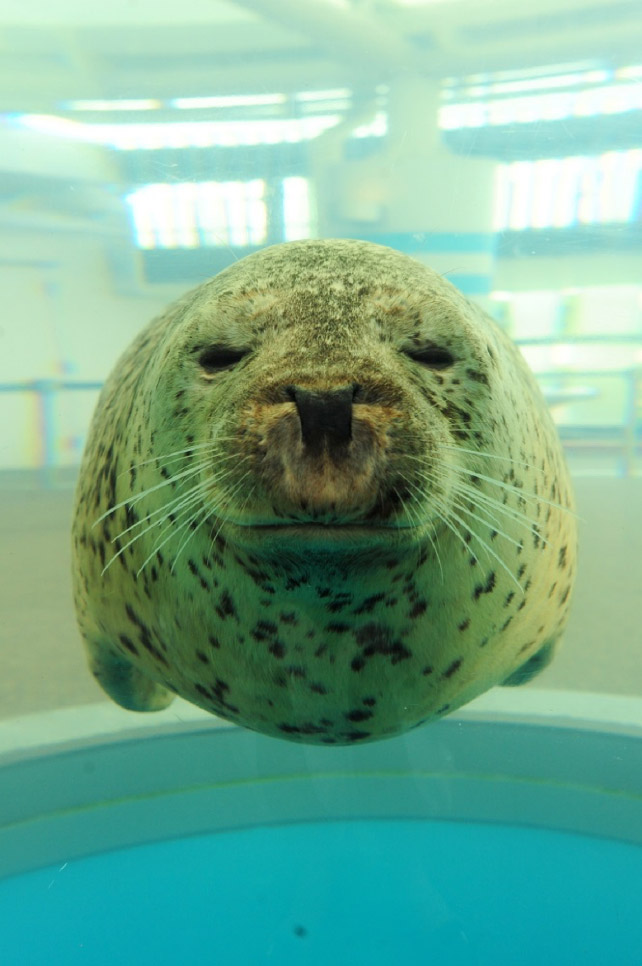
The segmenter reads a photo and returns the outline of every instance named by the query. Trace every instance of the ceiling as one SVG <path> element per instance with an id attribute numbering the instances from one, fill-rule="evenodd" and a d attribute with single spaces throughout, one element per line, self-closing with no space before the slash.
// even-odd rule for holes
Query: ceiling
<path id="1" fill-rule="evenodd" d="M 522 0 L 318 0 L 113 0 L 101 5 L 81 0 L 1 0 L 0 21 L 0 225 L 10 239 L 16 227 L 32 230 L 121 233 L 126 230 L 119 195 L 113 189 L 127 180 L 112 153 L 97 145 L 77 143 L 15 126 L 15 114 L 55 115 L 79 118 L 70 101 L 154 99 L 155 110 L 135 111 L 123 103 L 105 111 L 82 112 L 83 123 L 212 120 L 251 116 L 252 109 L 194 108 L 175 110 L 173 99 L 348 89 L 354 93 L 354 119 L 367 107 L 365 120 L 372 116 L 373 92 L 407 72 L 434 80 L 530 71 L 627 67 L 642 63 L 642 23 L 639 0 Z M 461 153 L 498 154 L 478 133 L 462 131 L 463 143 L 450 145 Z M 633 112 L 626 116 L 603 116 L 616 127 L 601 126 L 605 138 L 628 144 L 621 124 L 638 125 Z M 299 110 L 293 98 L 288 98 L 283 113 Z M 548 144 L 546 132 L 538 125 L 538 145 Z M 500 129 L 486 135 L 506 139 Z"/>
<path id="2" fill-rule="evenodd" d="M 639 3 L 598 0 L 535 0 L 517 4 L 512 0 L 428 0 L 187 0 L 174 4 L 160 0 L 111 0 L 110 5 L 87 4 L 86 0 L 3 0 L 0 16 L 0 112 L 49 112 L 58 110 L 70 99 L 171 98 L 211 94 L 252 93 L 345 87 L 370 89 L 407 70 L 433 77 L 522 70 L 548 64 L 619 65 L 639 62 L 642 48 L 642 20 Z"/>

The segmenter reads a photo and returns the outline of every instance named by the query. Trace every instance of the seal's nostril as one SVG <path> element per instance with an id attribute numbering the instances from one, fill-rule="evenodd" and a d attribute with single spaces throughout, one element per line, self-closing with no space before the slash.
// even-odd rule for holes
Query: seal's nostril
<path id="1" fill-rule="evenodd" d="M 311 390 L 296 386 L 287 388 L 296 405 L 300 421 L 302 440 L 305 447 L 311 451 L 320 450 L 326 444 L 332 447 L 349 442 L 352 435 L 352 407 L 354 392 L 353 384 L 336 389 L 323 391 Z"/>

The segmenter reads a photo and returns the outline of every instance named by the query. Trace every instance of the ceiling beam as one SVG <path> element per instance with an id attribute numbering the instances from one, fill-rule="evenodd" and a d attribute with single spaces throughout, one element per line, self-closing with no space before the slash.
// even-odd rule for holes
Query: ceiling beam
<path id="1" fill-rule="evenodd" d="M 335 5 L 327 0 L 234 0 L 236 5 L 260 15 L 268 21 L 277 23 L 291 31 L 297 32 L 311 44 L 322 48 L 331 59 L 348 64 L 354 73 L 375 80 L 384 80 L 391 75 L 408 71 L 416 72 L 425 70 L 425 57 L 411 44 L 406 43 L 391 27 L 372 15 L 366 17 L 350 9 Z"/>

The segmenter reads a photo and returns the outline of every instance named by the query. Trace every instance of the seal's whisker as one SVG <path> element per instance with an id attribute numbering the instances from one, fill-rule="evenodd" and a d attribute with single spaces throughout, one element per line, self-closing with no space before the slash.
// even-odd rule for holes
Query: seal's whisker
<path id="1" fill-rule="evenodd" d="M 163 481 L 133 496 L 131 496 L 110 507 L 100 516 L 96 519 L 92 525 L 94 527 L 112 513 L 124 506 L 133 506 L 149 494 L 174 483 L 191 475 L 196 475 L 203 469 L 209 465 L 209 461 L 205 461 L 196 464 L 166 480 Z"/>
<path id="2" fill-rule="evenodd" d="M 212 544 L 215 543 L 222 528 L 228 518 L 223 514 L 219 514 L 218 512 L 221 508 L 216 508 L 215 514 L 221 522 L 212 539 Z M 250 475 L 251 470 L 248 470 L 239 480 L 233 489 L 228 495 L 228 499 L 231 499 L 240 488 L 245 480 L 246 477 Z"/>
<path id="3" fill-rule="evenodd" d="M 467 508 L 476 506 L 477 511 L 485 515 L 478 517 L 479 521 L 492 528 L 494 532 L 505 537 L 517 545 L 523 545 L 523 541 L 509 537 L 500 527 L 509 523 L 514 523 L 525 532 L 537 537 L 545 545 L 547 541 L 542 537 L 536 523 L 524 516 L 517 516 L 509 512 L 505 512 L 505 508 L 501 507 L 505 517 L 503 522 L 497 514 L 495 506 L 491 503 L 478 499 L 474 500 L 469 493 L 457 489 L 453 491 L 456 497 L 457 505 L 462 509 L 466 508 L 469 515 L 473 516 L 473 511 Z"/>
<path id="4" fill-rule="evenodd" d="M 573 510 L 559 503 L 547 499 L 534 492 L 525 490 L 520 486 L 506 483 L 491 477 L 481 474 L 474 470 L 469 470 L 459 467 L 451 467 L 461 474 L 478 478 L 525 499 L 529 499 L 546 505 L 558 510 L 577 516 Z"/>
<path id="5" fill-rule="evenodd" d="M 248 503 L 254 494 L 256 487 L 254 483 L 252 483 L 243 502 L 239 508 L 239 512 L 242 513 Z M 211 560 L 211 554 L 217 536 L 220 531 L 220 526 L 210 541 L 207 557 Z M 244 475 L 250 475 L 250 471 Z"/>
<path id="6" fill-rule="evenodd" d="M 434 511 L 436 515 L 445 525 L 461 542 L 466 552 L 470 552 L 470 549 L 463 536 L 457 529 L 449 518 L 447 509 L 440 500 L 435 500 L 432 505 Z"/>
<path id="7" fill-rule="evenodd" d="M 175 519 L 163 530 L 163 534 L 176 523 L 176 516 L 180 516 L 183 512 L 201 499 L 201 493 L 197 491 L 200 488 L 194 488 L 190 493 L 189 500 L 186 496 L 184 502 L 180 508 L 173 507 L 168 511 L 167 505 L 160 509 L 166 514 L 158 520 L 153 521 L 143 530 L 134 536 L 112 556 L 101 572 L 101 575 L 107 571 L 113 562 L 133 544 L 156 527 L 162 526 L 168 519 L 171 514 Z M 123 531 L 122 533 L 113 538 L 112 543 L 116 542 L 127 531 Z"/>
<path id="8" fill-rule="evenodd" d="M 474 504 L 480 504 L 492 518 L 489 522 L 496 523 L 498 518 L 491 515 L 492 510 L 523 527 L 534 535 L 538 536 L 542 543 L 548 543 L 541 535 L 537 523 L 530 517 L 517 509 L 497 500 L 478 490 L 461 482 L 457 481 L 454 485 L 454 491 Z"/>
<path id="9" fill-rule="evenodd" d="M 208 517 L 210 513 L 210 507 L 201 505 L 197 509 L 186 521 L 184 521 L 178 529 L 177 533 L 181 530 L 187 528 L 188 534 L 181 544 L 172 562 L 170 572 L 173 573 L 177 562 L 181 553 L 191 538 L 198 528 Z M 196 522 L 200 516 L 198 524 Z"/>
<path id="10" fill-rule="evenodd" d="M 163 482 L 138 493 L 113 506 L 94 522 L 93 526 L 99 523 L 107 516 L 124 506 L 133 507 L 143 498 L 169 484 L 179 481 L 185 482 L 191 476 L 196 476 L 211 465 L 209 460 L 195 464 L 187 470 L 174 476 Z M 246 456 L 236 461 L 234 468 L 228 470 L 219 469 L 208 477 L 208 481 L 219 481 L 232 473 L 235 468 L 250 457 Z M 169 507 L 175 502 L 179 502 L 191 492 L 181 493 L 156 511 L 152 512 L 148 517 L 134 524 L 122 532 L 123 533 L 149 518 L 149 516 L 163 511 L 163 509 Z"/>
<path id="11" fill-rule="evenodd" d="M 170 519 L 169 525 L 162 530 L 161 537 L 170 529 L 175 526 L 178 519 L 196 504 L 200 503 L 204 495 L 208 492 L 212 477 L 206 480 L 202 480 L 185 493 L 181 494 L 124 530 L 114 537 L 111 542 L 114 543 L 137 526 L 147 524 L 140 532 L 132 537 L 109 561 L 101 573 L 104 573 L 118 557 L 134 543 L 153 529 L 157 527 L 161 527 Z M 214 474 L 217 481 L 232 474 L 233 468 Z M 185 525 L 181 523 L 176 530 L 176 533 Z M 155 516 L 159 516 L 158 520 L 151 520 Z"/>
<path id="12" fill-rule="evenodd" d="M 176 523 L 177 519 L 187 510 L 200 501 L 209 489 L 211 478 L 198 483 L 185 493 L 180 494 L 156 510 L 149 513 L 146 517 L 123 530 L 112 539 L 112 543 L 116 542 L 121 537 L 139 525 L 149 524 L 125 544 L 110 560 L 101 573 L 106 571 L 113 561 L 135 542 L 156 527 L 161 527 L 170 518 L 170 524 L 162 531 L 161 536 Z M 216 480 L 232 475 L 233 469 L 215 474 Z M 159 519 L 151 521 L 152 517 L 160 515 Z"/>
<path id="13" fill-rule="evenodd" d="M 487 554 L 494 558 L 497 562 L 505 571 L 523 594 L 524 592 L 523 588 L 511 570 L 505 562 L 474 529 L 467 525 L 465 521 L 450 507 L 448 511 L 450 517 L 454 519 L 464 527 L 479 544 L 483 547 Z"/>
<path id="14" fill-rule="evenodd" d="M 420 457 L 409 454 L 405 457 L 420 463 L 424 469 L 431 470 L 435 467 L 441 467 L 459 476 L 467 477 L 473 480 L 477 479 L 497 485 L 508 493 L 514 493 L 524 505 L 532 501 L 549 505 L 555 508 L 572 512 L 560 504 L 547 500 L 535 492 L 524 490 L 522 484 L 512 484 L 484 474 L 472 469 L 435 457 Z"/>
<path id="15" fill-rule="evenodd" d="M 540 525 L 530 517 L 516 509 L 487 497 L 464 484 L 455 487 L 455 491 L 474 504 L 481 503 L 479 510 L 483 509 L 490 517 L 489 523 L 493 525 L 498 533 L 502 533 L 497 526 L 499 513 L 503 514 L 507 520 L 511 520 L 538 539 L 543 546 L 548 546 L 549 542 L 542 534 Z M 491 513 L 495 509 L 495 516 Z"/>
<path id="16" fill-rule="evenodd" d="M 225 470 L 221 470 L 205 479 L 200 481 L 186 492 L 180 494 L 156 510 L 152 511 L 142 520 L 135 523 L 113 538 L 112 542 L 139 525 L 146 523 L 153 517 L 160 514 L 161 518 L 153 523 L 137 536 L 141 536 L 155 526 L 162 525 L 170 516 L 178 514 L 185 508 L 200 500 L 209 490 L 213 481 L 219 482 L 232 475 L 236 467 Z M 241 462 L 250 457 L 245 457 Z"/>
<path id="17" fill-rule="evenodd" d="M 214 448 L 217 443 L 213 440 L 206 443 L 196 444 L 192 444 L 183 449 L 170 452 L 166 454 L 161 454 L 137 463 L 132 463 L 118 475 L 119 478 L 134 469 L 164 460 L 166 461 L 165 465 L 170 462 L 174 462 L 184 456 L 189 457 L 196 452 L 209 448 Z"/>
<path id="18" fill-rule="evenodd" d="M 178 518 L 192 509 L 193 503 L 188 506 L 184 507 L 176 517 L 164 529 L 159 536 L 165 538 L 155 544 L 154 548 L 148 556 L 143 562 L 141 566 L 136 573 L 137 578 L 149 562 L 169 540 L 176 536 L 183 528 L 186 521 L 184 521 L 177 526 Z M 199 494 L 196 502 L 200 502 L 201 494 Z M 168 536 L 163 536 L 169 531 Z"/>
<path id="19" fill-rule="evenodd" d="M 502 461 L 510 464 L 519 466 L 537 472 L 542 472 L 539 468 L 532 464 L 521 461 L 508 456 L 457 446 L 452 446 L 441 443 L 440 448 L 445 450 L 454 452 L 459 454 L 464 453 L 473 455 L 477 457 L 482 457 Z"/>
<path id="20" fill-rule="evenodd" d="M 124 529 L 112 538 L 112 543 L 130 531 L 151 521 L 153 517 L 163 515 L 165 519 L 172 513 L 177 511 L 183 506 L 184 502 L 193 498 L 193 495 L 199 491 L 202 485 L 201 480 L 185 492 L 181 492 L 170 500 Z"/>
<path id="21" fill-rule="evenodd" d="M 490 519 L 480 516 L 471 510 L 465 503 L 470 503 L 469 499 L 465 502 L 460 500 L 453 504 L 458 511 L 466 514 L 472 518 L 485 525 L 493 528 L 494 533 L 504 538 L 517 547 L 521 547 L 524 545 L 521 542 L 511 537 L 499 528 L 496 520 Z"/>
<path id="22" fill-rule="evenodd" d="M 213 508 L 210 504 L 206 504 L 199 509 L 186 521 L 182 523 L 180 529 L 189 528 L 189 533 L 179 548 L 172 563 L 171 572 L 173 572 L 179 557 L 184 548 L 191 538 L 198 527 L 211 516 L 215 514 L 216 510 L 221 508 Z M 236 493 L 243 483 L 250 471 L 247 471 L 236 483 L 229 495 L 230 499 Z M 193 526 L 200 515 L 201 519 L 197 526 Z M 229 470 L 226 475 L 230 474 L 233 470 Z"/>
<path id="23" fill-rule="evenodd" d="M 169 463 L 178 461 L 182 458 L 188 458 L 196 453 L 200 456 L 205 452 L 209 451 L 216 454 L 217 460 L 217 465 L 221 462 L 230 461 L 236 459 L 235 454 L 224 454 L 220 452 L 220 443 L 234 440 L 238 437 L 232 436 L 220 436 L 215 440 L 211 440 L 205 443 L 199 444 L 193 444 L 185 449 L 158 456 L 135 465 L 136 467 L 163 460 L 163 466 L 166 467 Z"/>
<path id="24" fill-rule="evenodd" d="M 442 511 L 446 512 L 449 519 L 455 520 L 468 532 L 474 537 L 487 553 L 495 559 L 517 585 L 522 593 L 524 593 L 522 586 L 505 562 L 473 528 L 469 526 L 466 522 L 456 511 L 466 511 L 459 503 L 452 506 L 446 507 L 442 500 L 435 500 L 433 505 L 438 503 Z M 423 477 L 429 482 L 434 482 L 435 478 L 427 474 Z M 459 534 L 457 534 L 463 542 L 467 549 L 469 549 L 465 539 Z M 501 534 L 513 542 L 506 534 Z M 468 514 L 474 516 L 470 510 Z M 481 521 L 486 523 L 487 526 L 489 521 Z M 515 544 L 519 547 L 519 542 Z M 454 528 L 450 528 L 455 532 Z"/>
<path id="25" fill-rule="evenodd" d="M 526 469 L 530 472 L 542 477 L 542 479 L 546 479 L 545 471 L 534 464 L 515 459 L 509 456 L 492 453 L 482 450 L 477 450 L 460 446 L 450 445 L 440 441 L 438 444 L 440 450 L 451 452 L 459 455 L 463 453 L 478 457 L 499 461 Z M 416 456 L 412 454 L 404 454 L 405 458 L 420 460 L 425 460 L 426 456 Z M 465 469 L 457 464 L 446 464 L 451 465 L 459 470 Z M 414 437 L 409 433 L 405 440 L 410 440 Z"/>
<path id="26" fill-rule="evenodd" d="M 422 526 L 423 524 L 418 508 L 405 501 L 396 488 L 394 490 L 401 502 L 404 509 L 412 519 L 414 517 L 417 526 Z M 429 531 L 427 531 L 427 536 L 435 553 L 439 565 L 442 584 L 444 581 L 444 575 L 443 568 L 438 548 Z M 408 486 L 420 493 L 420 491 L 412 481 L 400 472 L 400 476 Z"/>
<path id="27" fill-rule="evenodd" d="M 413 456 L 409 454 L 406 458 L 415 460 L 421 463 L 426 470 L 430 470 L 435 466 L 440 466 L 460 476 L 481 480 L 497 486 L 507 492 L 514 494 L 525 505 L 529 503 L 542 504 L 576 516 L 575 512 L 562 504 L 548 500 L 535 492 L 523 489 L 522 484 L 511 484 L 483 474 L 475 470 L 464 467 L 440 459 Z M 481 491 L 474 490 L 476 495 Z M 512 508 L 517 512 L 517 508 Z"/>
<path id="28" fill-rule="evenodd" d="M 413 505 L 413 503 L 405 499 L 396 487 L 393 487 L 393 491 L 399 500 L 404 511 L 410 518 L 414 522 L 413 525 L 420 527 L 423 523 L 417 507 Z M 404 474 L 399 473 L 400 478 L 405 482 L 408 487 L 414 488 L 412 481 L 407 478 Z"/>
<path id="29" fill-rule="evenodd" d="M 161 525 L 171 516 L 181 511 L 185 505 L 189 505 L 196 500 L 200 499 L 204 486 L 202 480 L 185 493 L 181 494 L 159 508 L 151 512 L 145 517 L 126 528 L 112 538 L 111 542 L 113 543 L 132 530 L 149 522 L 151 524 L 133 538 L 137 539 L 154 527 Z M 159 519 L 152 522 L 152 518 L 160 515 Z"/>

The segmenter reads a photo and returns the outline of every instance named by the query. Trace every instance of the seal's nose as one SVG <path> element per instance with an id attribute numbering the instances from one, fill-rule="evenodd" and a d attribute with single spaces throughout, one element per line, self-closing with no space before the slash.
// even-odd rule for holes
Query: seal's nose
<path id="1" fill-rule="evenodd" d="M 321 452 L 325 444 L 331 451 L 349 442 L 352 436 L 352 411 L 353 401 L 358 389 L 355 384 L 325 391 L 313 390 L 291 385 L 287 391 L 289 396 L 296 405 L 300 423 L 303 444 L 310 453 Z"/>

